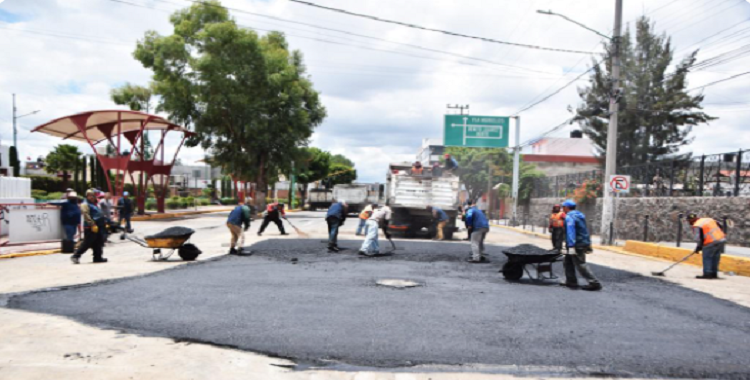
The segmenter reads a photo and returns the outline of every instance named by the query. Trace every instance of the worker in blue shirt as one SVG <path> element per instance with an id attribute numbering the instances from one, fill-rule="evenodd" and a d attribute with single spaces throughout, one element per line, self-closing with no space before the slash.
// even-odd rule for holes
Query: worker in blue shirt
<path id="1" fill-rule="evenodd" d="M 348 207 L 346 201 L 342 200 L 332 204 L 328 210 L 326 217 L 326 221 L 328 225 L 328 231 L 329 235 L 328 244 L 328 251 L 339 252 L 340 250 L 337 244 L 337 238 L 340 226 L 344 224 L 348 210 Z"/>
<path id="2" fill-rule="evenodd" d="M 489 259 L 485 256 L 484 241 L 489 230 L 489 223 L 484 213 L 476 207 L 476 202 L 472 200 L 469 203 L 469 209 L 467 210 L 465 222 L 469 229 L 469 233 L 471 242 L 472 257 L 467 261 L 471 263 L 490 263 Z"/>
<path id="3" fill-rule="evenodd" d="M 567 253 L 563 261 L 566 277 L 566 281 L 560 285 L 573 289 L 579 288 L 576 274 L 576 270 L 589 282 L 586 286 L 579 287 L 584 290 L 595 291 L 601 290 L 602 286 L 586 264 L 586 254 L 592 252 L 590 235 L 587 226 L 585 215 L 576 209 L 576 203 L 571 200 L 566 200 L 562 205 L 563 209 L 566 214 L 565 221 L 567 238 L 566 243 Z M 574 252 L 569 252 L 572 247 Z"/>
<path id="4" fill-rule="evenodd" d="M 435 240 L 444 240 L 444 230 L 449 220 L 449 218 L 445 212 L 441 208 L 434 206 L 427 206 L 426 209 L 431 214 L 433 219 L 436 223 L 436 236 Z"/>

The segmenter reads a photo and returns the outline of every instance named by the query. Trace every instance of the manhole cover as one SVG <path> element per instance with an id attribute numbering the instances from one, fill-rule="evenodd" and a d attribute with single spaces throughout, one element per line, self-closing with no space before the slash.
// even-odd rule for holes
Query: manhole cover
<path id="1" fill-rule="evenodd" d="M 398 288 L 408 288 L 415 287 L 423 285 L 414 281 L 398 279 L 382 279 L 376 281 L 376 284 L 383 286 Z"/>

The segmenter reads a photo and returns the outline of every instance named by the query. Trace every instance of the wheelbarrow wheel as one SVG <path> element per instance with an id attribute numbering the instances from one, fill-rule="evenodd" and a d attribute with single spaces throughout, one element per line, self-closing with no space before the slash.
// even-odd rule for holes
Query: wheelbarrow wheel
<path id="1" fill-rule="evenodd" d="M 502 272 L 503 276 L 508 280 L 512 281 L 516 281 L 520 280 L 523 276 L 523 264 L 513 263 L 508 262 L 503 265 Z"/>
<path id="2" fill-rule="evenodd" d="M 203 252 L 192 244 L 185 244 L 178 249 L 178 255 L 185 261 L 193 261 Z"/>

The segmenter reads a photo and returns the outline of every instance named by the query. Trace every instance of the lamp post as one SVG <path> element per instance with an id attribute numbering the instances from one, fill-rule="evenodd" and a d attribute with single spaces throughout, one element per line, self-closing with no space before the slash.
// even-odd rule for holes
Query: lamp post
<path id="1" fill-rule="evenodd" d="M 557 16 L 584 28 L 610 40 L 613 46 L 612 53 L 612 77 L 611 90 L 609 102 L 609 108 L 610 118 L 607 133 L 606 162 L 603 182 L 605 185 L 604 198 L 602 206 L 601 234 L 602 238 L 602 242 L 610 241 L 610 232 L 609 227 L 614 218 L 614 211 L 613 194 L 608 190 L 606 185 L 609 180 L 610 176 L 616 174 L 617 139 L 618 127 L 618 99 L 620 95 L 619 81 L 620 73 L 620 55 L 622 19 L 622 12 L 623 0 L 616 0 L 615 5 L 615 15 L 613 36 L 609 37 L 597 31 L 567 17 L 550 11 L 537 10 L 538 13 L 543 14 Z"/>
<path id="2" fill-rule="evenodd" d="M 32 112 L 23 115 L 17 116 L 16 99 L 16 95 L 12 94 L 12 109 L 13 119 L 12 117 L 13 125 L 13 145 L 17 150 L 17 119 L 18 119 L 38 113 L 41 110 L 36 110 Z"/>

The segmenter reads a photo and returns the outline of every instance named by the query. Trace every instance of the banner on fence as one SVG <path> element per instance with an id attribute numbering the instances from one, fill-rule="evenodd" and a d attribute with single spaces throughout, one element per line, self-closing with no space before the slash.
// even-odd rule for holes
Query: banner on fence
<path id="1" fill-rule="evenodd" d="M 8 221 L 8 238 L 10 244 L 40 241 L 60 240 L 63 234 L 60 219 L 60 209 L 17 209 L 6 212 L 5 217 Z"/>

